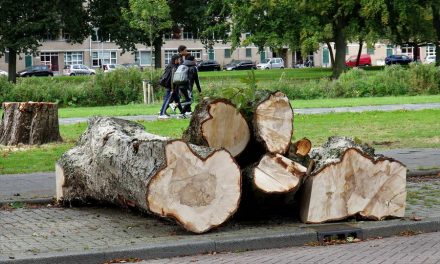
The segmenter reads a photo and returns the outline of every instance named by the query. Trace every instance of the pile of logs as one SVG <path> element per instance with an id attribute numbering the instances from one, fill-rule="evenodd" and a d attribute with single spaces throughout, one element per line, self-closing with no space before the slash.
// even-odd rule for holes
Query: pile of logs
<path id="1" fill-rule="evenodd" d="M 252 111 L 242 112 L 226 99 L 205 99 L 195 109 L 188 128 L 180 140 L 174 140 L 146 133 L 141 125 L 120 119 L 97 117 L 90 119 L 88 129 L 81 137 L 76 147 L 65 153 L 56 165 L 57 183 L 57 199 L 65 203 L 76 201 L 103 201 L 121 205 L 135 207 L 162 217 L 173 219 L 189 231 L 197 233 L 205 232 L 224 223 L 241 207 L 260 199 L 264 199 L 279 195 L 288 195 L 298 201 L 300 220 L 305 223 L 319 223 L 344 219 L 353 216 L 379 220 L 390 217 L 404 217 L 406 190 L 406 168 L 400 162 L 374 154 L 374 150 L 349 138 L 332 137 L 323 146 L 313 149 L 310 141 L 305 138 L 291 144 L 293 132 L 293 110 L 287 97 L 280 92 L 262 94 L 255 102 L 250 103 Z M 280 203 L 272 205 L 279 208 L 285 205 Z"/>

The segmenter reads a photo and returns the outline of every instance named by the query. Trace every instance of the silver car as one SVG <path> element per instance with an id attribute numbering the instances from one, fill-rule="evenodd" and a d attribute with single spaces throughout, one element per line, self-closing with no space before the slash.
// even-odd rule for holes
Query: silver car
<path id="1" fill-rule="evenodd" d="M 260 69 L 276 69 L 274 68 L 284 69 L 284 60 L 281 58 L 269 58 L 264 61 L 258 64 L 257 63 L 257 68 Z"/>
<path id="2" fill-rule="evenodd" d="M 63 75 L 68 76 L 87 75 L 93 75 L 96 73 L 95 70 L 91 69 L 85 65 L 79 64 L 74 64 L 70 65 L 66 65 L 63 69 Z"/>

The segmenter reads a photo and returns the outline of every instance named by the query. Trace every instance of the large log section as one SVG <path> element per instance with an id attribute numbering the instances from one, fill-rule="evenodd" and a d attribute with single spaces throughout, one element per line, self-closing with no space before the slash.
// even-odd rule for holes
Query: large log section
<path id="1" fill-rule="evenodd" d="M 89 121 L 89 126 L 87 130 L 81 137 L 76 147 L 65 153 L 57 163 L 56 167 L 57 181 L 57 199 L 66 202 L 77 200 L 85 201 L 89 199 L 133 206 L 156 214 L 160 216 L 174 219 L 186 229 L 196 233 L 202 233 L 223 223 L 236 212 L 239 205 L 241 190 L 241 176 L 240 171 L 232 156 L 226 150 L 217 150 L 193 145 L 177 140 L 173 140 L 146 133 L 141 125 L 120 119 L 110 118 L 94 118 Z"/>
<path id="2" fill-rule="evenodd" d="M 303 194 L 300 215 L 302 221 L 306 223 L 318 223 L 344 219 L 357 214 L 365 218 L 380 220 L 387 217 L 403 217 L 405 212 L 406 190 L 406 167 L 399 162 L 392 159 L 374 155 L 374 150 L 365 145 L 357 144 L 350 139 L 342 137 L 331 137 L 328 142 L 321 147 L 313 150 L 310 157 L 315 160 L 317 165 L 311 176 L 306 179 L 302 187 Z"/>
<path id="3" fill-rule="evenodd" d="M 5 145 L 30 144 L 30 145 L 47 143 L 51 142 L 62 141 L 59 131 L 58 116 L 58 111 L 57 104 L 41 102 L 6 102 L 1 105 L 4 111 L 0 125 L 0 144 Z"/>

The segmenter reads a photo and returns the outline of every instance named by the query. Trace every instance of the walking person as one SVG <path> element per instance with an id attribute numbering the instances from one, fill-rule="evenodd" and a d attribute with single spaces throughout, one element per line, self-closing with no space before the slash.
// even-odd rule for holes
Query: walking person
<path id="1" fill-rule="evenodd" d="M 164 101 L 162 105 L 158 119 L 169 119 L 170 117 L 166 112 L 167 108 L 171 101 L 176 102 L 178 108 L 184 117 L 184 112 L 181 104 L 180 103 L 179 91 L 177 87 L 173 83 L 173 78 L 174 74 L 180 63 L 180 55 L 176 54 L 172 56 L 172 57 L 170 62 L 165 69 L 164 73 L 159 81 L 161 85 L 165 87 L 166 89 L 164 97 Z"/>
<path id="2" fill-rule="evenodd" d="M 186 115 L 190 115 L 192 114 L 191 107 L 193 96 L 192 97 L 193 87 L 195 83 L 199 93 L 200 94 L 201 93 L 200 80 L 199 82 L 198 71 L 196 65 L 195 57 L 192 55 L 188 55 L 182 64 L 188 67 L 188 83 L 183 85 L 178 86 L 181 93 L 185 98 L 185 102 L 183 104 L 182 102 L 184 114 Z"/>

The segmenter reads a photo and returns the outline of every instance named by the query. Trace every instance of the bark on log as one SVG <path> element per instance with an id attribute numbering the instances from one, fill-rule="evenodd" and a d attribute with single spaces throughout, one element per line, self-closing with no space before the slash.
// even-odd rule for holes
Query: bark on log
<path id="1" fill-rule="evenodd" d="M 240 171 L 232 156 L 226 150 L 215 150 L 210 148 L 195 146 L 179 140 L 173 140 L 146 133 L 141 125 L 132 122 L 114 118 L 98 118 L 89 119 L 89 128 L 81 137 L 76 147 L 65 153 L 57 163 L 56 167 L 57 181 L 57 199 L 66 203 L 73 200 L 85 201 L 90 200 L 104 201 L 119 204 L 133 206 L 160 216 L 174 219 L 186 229 L 196 233 L 202 233 L 222 224 L 234 214 L 238 207 L 241 193 L 241 176 Z"/>
<path id="2" fill-rule="evenodd" d="M 191 119 L 188 129 L 184 132 L 183 139 L 188 142 L 198 145 L 216 148 L 224 148 L 230 152 L 234 157 L 242 153 L 248 144 L 250 139 L 250 130 L 245 118 L 242 113 L 238 111 L 234 105 L 225 99 L 208 99 L 202 101 L 196 108 Z"/>
<path id="3" fill-rule="evenodd" d="M 311 157 L 315 159 L 317 165 L 311 176 L 306 179 L 302 188 L 302 195 L 300 214 L 301 221 L 305 223 L 319 223 L 344 219 L 354 215 L 359 215 L 365 218 L 379 220 L 389 217 L 403 217 L 405 212 L 406 194 L 406 167 L 398 161 L 381 156 L 374 156 L 374 150 L 365 145 L 360 145 L 347 138 L 333 137 L 322 147 L 311 151 Z"/>
<path id="4" fill-rule="evenodd" d="M 277 91 L 264 96 L 256 105 L 253 112 L 253 130 L 255 139 L 264 146 L 267 151 L 271 153 L 285 154 L 289 149 L 293 132 L 293 111 L 288 98 L 281 92 Z"/>
<path id="5" fill-rule="evenodd" d="M 32 145 L 37 144 L 42 144 L 52 142 L 62 141 L 59 131 L 58 116 L 58 111 L 57 104 L 42 102 L 6 102 L 1 105 L 4 111 L 0 125 L 0 144 L 7 145 L 28 144 Z"/>

